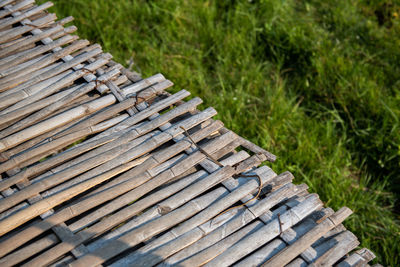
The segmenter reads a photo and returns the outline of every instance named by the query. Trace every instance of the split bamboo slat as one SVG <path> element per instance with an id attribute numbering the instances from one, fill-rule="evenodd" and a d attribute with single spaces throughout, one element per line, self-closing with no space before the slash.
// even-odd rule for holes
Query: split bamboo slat
<path id="1" fill-rule="evenodd" d="M 201 99 L 197 97 L 184 101 L 191 94 L 184 89 L 172 94 L 165 91 L 174 84 L 159 73 L 146 79 L 111 60 L 112 56 L 103 52 L 101 46 L 70 34 L 76 31 L 76 26 L 64 26 L 74 19 L 69 17 L 57 21 L 56 15 L 46 12 L 52 3 L 36 4 L 34 0 L 0 0 L 0 266 L 45 266 L 49 265 L 92 266 L 102 265 L 121 266 L 230 266 L 323 266 L 327 265 L 350 266 L 365 266 L 376 257 L 367 249 L 356 249 L 359 244 L 358 238 L 341 224 L 352 213 L 346 206 L 336 212 L 324 206 L 318 195 L 309 193 L 305 184 L 296 185 L 290 172 L 276 174 L 269 166 L 277 159 L 274 155 L 224 127 L 223 123 L 212 118 L 218 113 L 212 107 L 200 110 Z"/>

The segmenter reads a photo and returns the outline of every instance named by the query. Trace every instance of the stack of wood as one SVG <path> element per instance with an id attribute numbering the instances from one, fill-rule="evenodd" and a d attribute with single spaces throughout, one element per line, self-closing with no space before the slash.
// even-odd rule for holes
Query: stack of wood
<path id="1" fill-rule="evenodd" d="M 239 266 L 300 266 L 313 265 L 366 266 L 375 257 L 368 249 L 353 251 L 359 244 L 357 238 L 341 224 L 352 212 L 346 207 L 337 211 L 324 207 L 317 195 L 308 193 L 306 184 L 296 185 L 292 183 L 293 177 L 288 171 L 278 175 L 270 168 L 261 164 L 266 161 L 275 162 L 275 156 L 224 127 L 222 122 L 212 119 L 217 113 L 212 107 L 199 111 L 196 107 L 203 102 L 199 97 L 185 102 L 190 93 L 186 89 L 170 95 L 166 90 L 174 84 L 159 73 L 144 79 L 111 60 L 111 55 L 102 51 L 100 45 L 92 45 L 72 34 L 77 28 L 73 26 L 63 27 L 72 17 L 56 21 L 56 15 L 45 10 L 53 5 L 48 3 L 37 6 L 34 0 L 2 0 L 0 4 L 0 234 L 0 266 L 20 265 L 33 266 L 50 265 L 93 266 L 97 265 L 178 266 L 227 266 L 233 264 Z"/>

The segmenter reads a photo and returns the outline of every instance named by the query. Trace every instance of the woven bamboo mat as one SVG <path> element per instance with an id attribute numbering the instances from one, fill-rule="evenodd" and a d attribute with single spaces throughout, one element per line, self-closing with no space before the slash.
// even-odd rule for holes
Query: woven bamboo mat
<path id="1" fill-rule="evenodd" d="M 306 184 L 294 185 L 292 173 L 277 174 L 263 163 L 267 161 L 273 166 L 275 156 L 224 127 L 223 123 L 212 118 L 218 113 L 211 107 L 200 111 L 197 107 L 203 101 L 196 97 L 186 101 L 190 93 L 184 89 L 172 95 L 166 91 L 173 83 L 160 74 L 145 78 L 129 71 L 111 60 L 112 56 L 103 52 L 101 46 L 72 35 L 77 27 L 64 25 L 72 21 L 71 16 L 57 21 L 56 15 L 46 11 L 52 4 L 36 5 L 34 0 L 2 0 L 0 4 L 0 266 L 22 265 L 31 266 L 52 265 L 91 266 L 101 265 L 170 266 L 229 266 L 302 266 L 311 265 L 366 266 L 376 256 L 367 249 L 357 249 L 358 239 L 341 224 L 352 212 L 346 207 L 336 211 L 324 206 L 317 195 L 308 193 Z"/>

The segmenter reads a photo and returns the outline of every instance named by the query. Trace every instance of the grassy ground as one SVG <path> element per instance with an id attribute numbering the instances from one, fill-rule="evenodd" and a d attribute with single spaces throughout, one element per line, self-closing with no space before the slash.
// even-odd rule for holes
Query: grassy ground
<path id="1" fill-rule="evenodd" d="M 214 106 L 219 112 L 218 116 L 228 127 L 277 155 L 279 160 L 271 166 L 278 172 L 289 170 L 295 175 L 297 183 L 305 182 L 330 206 L 336 209 L 346 205 L 356 213 L 344 223 L 361 239 L 361 245 L 373 250 L 382 264 L 395 266 L 400 264 L 400 233 L 398 197 L 400 193 L 400 132 L 399 128 L 400 108 L 400 4 L 393 1 L 365 0 L 300 1 L 296 0 L 232 1 L 198 1 L 58 0 L 54 9 L 60 17 L 74 15 L 80 36 L 99 43 L 119 61 L 126 64 L 133 58 L 133 68 L 147 76 L 160 72 L 176 83 L 175 90 L 185 88 L 205 100 L 205 106 Z"/>

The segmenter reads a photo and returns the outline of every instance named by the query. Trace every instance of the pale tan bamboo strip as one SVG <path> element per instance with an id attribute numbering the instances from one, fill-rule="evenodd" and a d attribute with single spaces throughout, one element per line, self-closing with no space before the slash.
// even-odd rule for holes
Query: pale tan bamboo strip
<path id="1" fill-rule="evenodd" d="M 25 69 L 25 72 L 27 68 L 28 70 L 27 72 L 29 72 L 29 68 L 31 66 L 33 66 L 44 59 L 50 55 L 40 55 L 36 57 L 25 62 L 21 64 L 17 64 L 16 66 L 11 66 L 5 70 L 1 73 L 0 74 L 0 78 L 5 78 L 9 75 L 13 75 L 13 74 Z"/>
<path id="2" fill-rule="evenodd" d="M 342 261 L 335 266 L 340 267 L 349 267 L 362 266 L 366 264 L 370 261 L 374 259 L 376 257 L 373 252 L 365 248 L 356 251 L 347 257 Z"/>
<path id="3" fill-rule="evenodd" d="M 183 179 L 178 182 L 171 185 L 159 191 L 158 191 L 157 195 L 150 196 L 145 199 L 140 200 L 139 203 L 133 204 L 143 210 L 144 208 L 149 206 L 153 203 L 157 203 L 158 201 L 168 197 L 169 196 L 190 184 L 204 177 L 206 173 L 203 171 L 199 171 Z M 56 258 L 57 258 L 57 255 L 61 255 L 66 252 L 60 250 L 66 244 L 61 244 L 50 251 L 46 252 L 33 260 L 28 264 L 40 264 L 38 265 L 46 264 Z M 75 237 L 82 242 L 90 237 L 88 236 L 82 239 L 82 232 Z M 235 163 L 241 158 L 233 159 L 232 158 L 224 161 L 226 163 Z M 100 222 L 100 224 L 110 229 L 110 225 L 108 223 Z M 163 214 L 162 209 L 156 208 L 156 212 L 162 212 L 158 215 L 160 216 Z M 84 232 L 93 233 L 90 228 Z M 97 247 L 100 245 L 103 243 L 98 243 Z M 95 228 L 99 229 L 98 224 Z M 70 245 L 71 240 L 67 241 Z M 128 207 L 130 210 L 134 207 Z M 116 222 L 114 220 L 113 224 L 114 226 Z M 117 217 L 114 214 L 113 217 Z M 110 233 L 116 233 L 115 231 Z M 43 255 L 47 253 L 47 256 Z M 119 214 L 122 212 L 120 210 Z M 148 212 L 145 213 L 148 214 Z"/>
<path id="4" fill-rule="evenodd" d="M 0 33 L 0 44 L 3 44 L 3 48 L 5 46 L 9 46 L 10 44 L 4 44 L 4 43 L 12 39 L 30 31 L 38 27 L 43 27 L 53 22 L 57 19 L 56 15 L 52 13 L 40 18 L 33 21 L 29 25 L 13 28 L 12 29 L 1 32 Z"/>
<path id="5" fill-rule="evenodd" d="M 181 207 L 169 213 L 138 228 L 118 239 L 110 242 L 109 246 L 104 247 L 84 256 L 70 264 L 72 266 L 94 266 L 100 264 L 110 258 L 152 236 L 181 222 L 202 210 L 219 198 L 226 194 L 226 190 L 222 188 L 219 188 L 203 196 L 193 200 Z M 226 167 L 219 172 L 229 172 L 234 170 Z"/>
<path id="6" fill-rule="evenodd" d="M 116 99 L 111 95 L 108 97 L 106 96 L 98 99 L 79 107 L 70 110 L 29 127 L 22 130 L 21 131 L 8 136 L 0 140 L 0 152 L 7 150 L 30 139 L 40 135 L 56 128 L 83 116 L 88 113 L 96 111 L 101 109 L 114 103 Z"/>
<path id="7" fill-rule="evenodd" d="M 16 265 L 25 259 L 36 254 L 37 253 L 58 243 L 58 239 L 55 234 L 50 234 L 44 239 L 42 239 L 29 245 L 25 247 L 20 250 L 6 256 L 0 259 L 0 265 L 3 266 L 12 266 Z"/>
<path id="8" fill-rule="evenodd" d="M 8 68 L 27 61 L 41 54 L 48 52 L 55 47 L 65 45 L 70 43 L 78 39 L 79 37 L 75 35 L 67 35 L 66 31 L 61 31 L 63 36 L 50 44 L 37 46 L 31 49 L 25 50 L 21 52 L 14 54 L 8 56 L 0 60 L 0 71 L 3 71 Z M 52 28 L 53 31 L 56 28 Z M 46 31 L 42 33 L 48 33 Z"/>
<path id="9" fill-rule="evenodd" d="M 54 53 L 45 55 L 43 58 L 33 64 L 27 66 L 23 69 L 14 72 L 14 68 L 19 68 L 19 66 L 13 67 L 2 73 L 3 77 L 0 80 L 0 84 L 1 88 L 6 88 L 1 90 L 6 90 L 10 88 L 20 84 L 34 77 L 39 75 L 40 69 L 50 65 L 50 64 L 55 62 L 62 57 L 63 57 L 74 51 L 78 50 L 89 45 L 89 41 L 85 40 L 78 40 L 59 51 Z"/>
<path id="10" fill-rule="evenodd" d="M 204 266 L 227 266 L 235 262 L 271 240 L 277 236 L 282 232 L 300 221 L 316 209 L 322 206 L 322 203 L 316 195 L 309 195 L 311 196 L 281 215 L 279 219 L 275 219 L 255 232 L 247 236 L 238 242 L 234 244 L 227 250 L 210 261 Z"/>
<path id="11" fill-rule="evenodd" d="M 185 248 L 165 261 L 165 265 L 171 265 L 176 264 L 190 266 L 194 263 L 199 262 L 196 258 L 188 258 L 191 256 L 214 244 L 244 226 L 255 218 L 267 211 L 272 207 L 296 194 L 297 188 L 293 184 L 289 183 L 276 191 L 268 195 L 263 202 L 262 206 L 264 210 L 259 214 L 253 214 L 247 209 L 239 214 L 239 215 L 228 221 L 221 227 L 215 230 L 210 227 L 210 222 L 206 223 L 201 226 L 202 231 L 206 234 L 203 238 Z M 181 262 L 186 259 L 191 259 L 187 261 L 187 265 Z M 204 257 L 199 254 L 200 258 Z M 244 208 L 240 208 L 242 211 Z"/>
<path id="12" fill-rule="evenodd" d="M 4 181 L 0 182 L 0 190 L 7 188 L 16 183 L 29 178 L 50 168 L 55 165 L 59 164 L 72 158 L 85 152 L 95 148 L 101 145 L 109 142 L 113 140 L 118 137 L 121 132 L 111 135 L 98 139 L 90 141 L 89 139 L 86 144 L 79 145 L 54 157 L 47 161 L 38 164 Z M 179 100 L 184 98 L 189 95 L 189 92 L 182 90 L 181 91 L 164 100 L 160 101 L 157 105 L 152 106 L 148 109 L 141 112 L 135 115 L 136 120 L 137 122 L 174 103 Z M 95 154 L 101 153 L 100 151 L 96 151 Z M 106 149 L 110 149 L 109 147 Z"/>
<path id="13" fill-rule="evenodd" d="M 117 147 L 95 157 L 89 159 L 60 172 L 55 174 L 45 181 L 38 182 L 11 196 L 5 201 L 0 200 L 0 211 L 3 211 L 9 208 L 23 200 L 32 196 L 44 190 L 61 183 L 76 175 L 101 164 L 111 158 L 118 156 L 117 152 L 124 152 L 120 147 Z M 209 108 L 198 114 L 180 123 L 190 128 L 216 114 L 215 109 Z M 182 132 L 182 129 L 177 129 L 174 127 L 169 131 L 158 135 L 154 138 L 171 138 Z M 142 134 L 148 133 L 151 129 L 143 132 Z M 142 153 L 138 150 L 139 152 L 132 151 L 131 153 Z M 144 144 L 150 146 L 151 142 Z M 126 146 L 126 150 L 131 147 Z M 137 129 L 135 133 L 138 133 Z"/>
<path id="14" fill-rule="evenodd" d="M 140 75 L 140 74 L 133 72 L 125 68 L 123 68 L 122 71 L 122 73 L 128 77 L 129 79 L 130 80 L 135 83 L 141 80 L 142 79 Z M 111 60 L 109 63 L 110 66 L 113 66 L 115 64 L 119 64 L 117 63 L 116 62 Z"/>
<path id="15" fill-rule="evenodd" d="M 58 205 L 67 200 L 91 188 L 96 185 L 109 179 L 114 176 L 131 168 L 137 165 L 136 161 L 132 161 L 104 173 L 90 180 L 70 188 L 58 194 L 51 196 L 36 203 L 19 212 L 8 217 L 1 221 L 0 222 L 0 235 L 3 235 L 13 229 L 35 217 Z"/>
<path id="16" fill-rule="evenodd" d="M 181 162 L 150 180 L 149 179 L 153 176 L 149 173 L 135 177 L 128 181 L 111 188 L 96 195 L 92 198 L 82 200 L 82 201 L 64 209 L 56 214 L 50 217 L 45 222 L 40 222 L 33 227 L 22 231 L 0 244 L 0 255 L 4 255 L 24 243 L 24 240 L 28 240 L 48 229 L 52 226 L 60 223 L 106 201 L 107 201 L 127 192 L 133 188 L 135 189 L 113 201 L 113 205 L 116 209 L 132 201 L 131 197 L 138 198 L 157 187 L 167 182 L 177 176 L 182 174 L 198 162 L 206 158 L 203 154 L 196 152 Z M 102 220 L 101 223 L 95 225 L 90 232 L 83 231 L 81 235 L 95 233 L 101 229 L 104 231 L 112 227 L 113 223 L 119 224 L 121 219 L 120 215 L 115 215 L 106 220 Z M 217 138 L 206 145 L 203 149 L 212 154 L 227 143 L 220 138 Z M 132 217 L 135 213 L 123 211 L 126 216 Z M 140 206 L 135 206 L 139 211 L 143 208 Z M 144 184 L 144 180 L 149 180 L 149 182 Z M 137 187 L 140 184 L 144 185 Z"/>
<path id="17" fill-rule="evenodd" d="M 319 266 L 331 266 L 333 265 L 347 254 L 352 250 L 356 248 L 360 243 L 355 235 L 349 231 L 345 231 L 331 238 L 315 248 L 317 252 L 316 259 L 309 265 L 314 267 Z"/>
<path id="18" fill-rule="evenodd" d="M 4 64 L 3 62 L 10 62 L 9 56 L 11 58 L 13 58 L 17 57 L 12 54 L 10 56 L 10 53 L 14 52 L 19 49 L 25 46 L 27 46 L 36 42 L 42 39 L 50 36 L 57 33 L 66 33 L 65 29 L 61 25 L 57 25 L 57 26 L 44 31 L 40 34 L 32 36 L 23 40 L 19 41 L 11 46 L 1 49 L 0 53 L 0 57 L 2 57 L 1 63 Z M 40 55 L 37 53 L 30 55 L 28 58 L 32 58 L 36 55 Z M 24 51 L 21 52 L 16 54 L 20 54 L 24 55 L 28 54 Z M 20 63 L 14 63 L 10 66 L 14 66 Z M 30 49 L 36 51 L 39 49 Z M 15 62 L 21 62 L 21 58 L 20 60 Z M 46 51 L 45 48 L 44 51 Z"/>
<path id="19" fill-rule="evenodd" d="M 14 12 L 19 11 L 19 10 L 27 7 L 36 2 L 33 0 L 24 0 L 14 5 L 10 5 L 10 6 L 4 8 L 4 10 L 1 10 L 0 13 L 0 18 L 4 18 L 4 17 L 9 15 Z"/>
<path id="20" fill-rule="evenodd" d="M 284 248 L 286 247 L 286 243 L 279 239 L 275 239 L 269 243 L 249 256 L 245 258 L 239 262 L 233 265 L 235 267 L 254 267 L 258 266 L 269 259 L 274 255 Z"/>
<path id="21" fill-rule="evenodd" d="M 311 230 L 298 239 L 295 243 L 279 252 L 262 266 L 282 266 L 289 263 L 292 260 L 326 233 L 333 228 L 340 224 L 350 215 L 351 215 L 352 211 L 346 207 L 344 207 L 327 218 Z"/>
<path id="22" fill-rule="evenodd" d="M 5 20 L 0 21 L 0 29 L 2 29 L 10 25 L 14 24 L 32 16 L 42 11 L 47 9 L 52 6 L 53 6 L 53 3 L 49 2 L 47 2 L 30 10 L 21 14 L 21 15 L 16 17 L 4 19 Z"/>
<path id="23" fill-rule="evenodd" d="M 36 123 L 45 117 L 51 114 L 60 108 L 64 106 L 79 97 L 93 90 L 96 86 L 96 82 L 91 82 L 87 84 L 84 84 L 80 87 L 69 94 L 60 99 L 35 113 L 31 115 L 26 117 L 18 122 L 9 127 L 1 132 L 1 136 L 7 136 L 23 129 Z M 108 80 L 113 78 L 121 72 L 117 69 L 110 71 L 99 77 L 99 79 L 104 80 Z"/>

